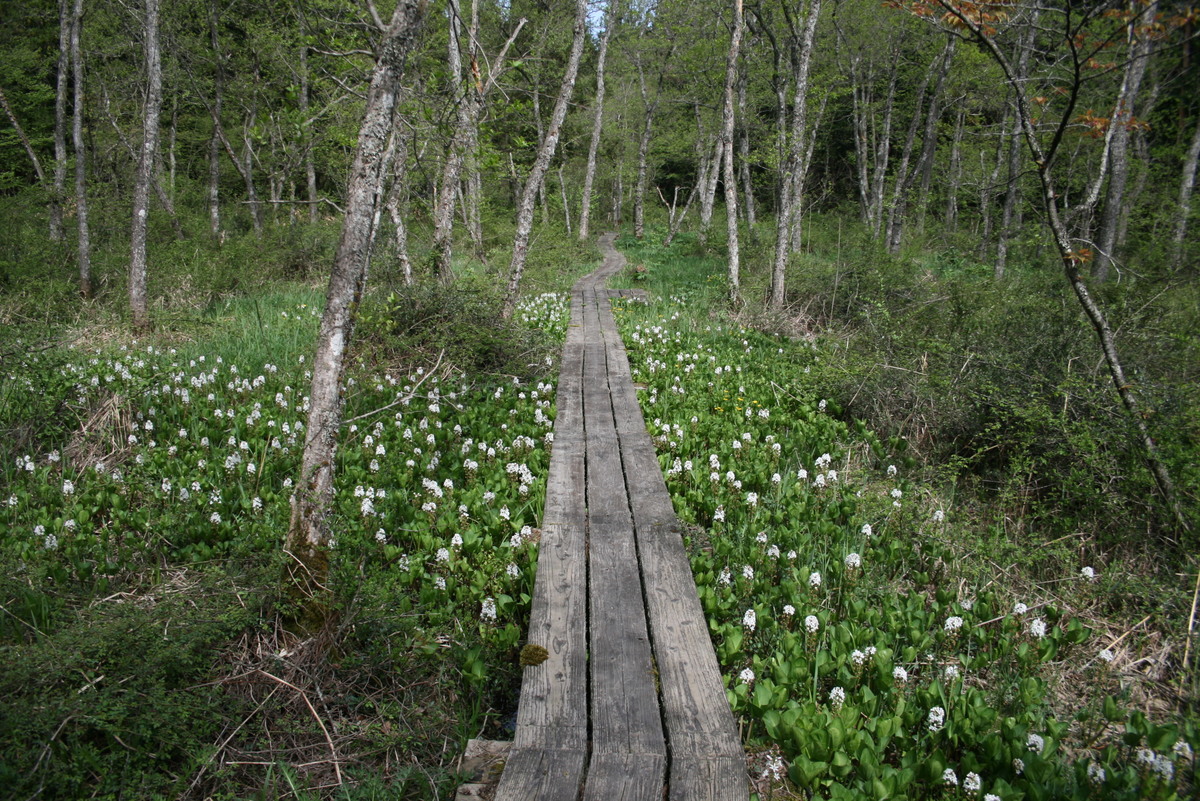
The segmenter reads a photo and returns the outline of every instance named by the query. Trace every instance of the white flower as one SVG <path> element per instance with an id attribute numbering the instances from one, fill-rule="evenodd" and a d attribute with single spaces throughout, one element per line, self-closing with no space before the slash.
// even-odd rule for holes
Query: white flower
<path id="1" fill-rule="evenodd" d="M 944 511 L 940 509 L 934 511 L 932 517 L 934 522 L 939 523 L 944 522 L 945 516 Z M 968 778 L 972 775 L 976 774 L 968 774 Z"/>
<path id="2" fill-rule="evenodd" d="M 902 491 L 898 488 L 893 488 L 890 492 L 890 496 L 894 499 L 899 500 L 903 495 Z"/>
<path id="3" fill-rule="evenodd" d="M 500 517 L 505 520 L 510 520 L 510 512 L 508 506 L 502 506 L 499 512 Z"/>
<path id="4" fill-rule="evenodd" d="M 943 677 L 948 682 L 952 682 L 958 679 L 960 675 L 960 669 L 955 665 L 946 665 L 943 670 Z"/>
<path id="5" fill-rule="evenodd" d="M 870 524 L 868 523 L 862 526 L 861 532 L 864 537 L 869 538 L 873 536 L 873 530 Z"/>
<path id="6" fill-rule="evenodd" d="M 977 794 L 981 789 L 982 784 L 981 777 L 976 772 L 969 772 L 964 778 L 962 786 L 964 791 L 969 794 Z"/>
<path id="7" fill-rule="evenodd" d="M 43 543 L 43 548 L 46 550 L 55 550 L 58 546 L 58 541 L 56 535 L 53 533 L 49 533 L 44 536 Z"/>
<path id="8" fill-rule="evenodd" d="M 744 614 L 742 624 L 751 633 L 755 631 L 756 627 L 756 613 L 754 609 L 748 609 Z"/>
<path id="9" fill-rule="evenodd" d="M 721 586 L 729 586 L 732 582 L 732 575 L 729 567 L 724 567 L 718 577 L 718 584 Z"/>
<path id="10" fill-rule="evenodd" d="M 448 562 L 450 558 L 450 552 L 447 548 L 443 547 L 437 550 L 435 556 L 435 562 Z"/>
<path id="11" fill-rule="evenodd" d="M 1013 609 L 1013 614 L 1018 615 L 1024 615 L 1028 610 L 1027 605 L 1021 602 L 1015 602 Z"/>
<path id="12" fill-rule="evenodd" d="M 1045 621 L 1040 618 L 1036 618 L 1030 622 L 1029 629 L 1031 635 L 1037 639 L 1041 639 L 1045 637 L 1047 631 Z"/>
<path id="13" fill-rule="evenodd" d="M 851 570 L 855 570 L 861 567 L 861 556 L 857 553 L 849 553 L 844 559 L 845 567 Z"/>
<path id="14" fill-rule="evenodd" d="M 818 630 L 820 626 L 818 618 L 814 615 L 808 615 L 805 619 L 805 628 L 809 634 L 815 634 Z"/>
<path id="15" fill-rule="evenodd" d="M 751 684 L 755 679 L 755 674 L 753 670 L 747 667 L 742 670 L 739 674 L 739 680 L 745 684 Z"/>
<path id="16" fill-rule="evenodd" d="M 722 506 L 718 506 L 714 513 L 714 521 L 716 522 L 725 521 L 725 511 L 723 505 Z"/>
<path id="17" fill-rule="evenodd" d="M 785 604 L 782 610 L 783 615 L 787 617 L 792 617 L 795 613 L 795 607 L 789 604 Z"/>
<path id="18" fill-rule="evenodd" d="M 930 732 L 935 733 L 939 731 L 944 727 L 945 719 L 945 710 L 939 706 L 934 706 L 929 711 L 927 718 L 927 727 Z"/>
<path id="19" fill-rule="evenodd" d="M 855 649 L 851 655 L 852 662 L 857 666 L 862 666 L 867 660 L 867 655 L 862 651 Z"/>
<path id="20" fill-rule="evenodd" d="M 892 673 L 894 681 L 901 684 L 907 683 L 909 677 L 906 668 L 899 666 L 894 666 Z"/>
<path id="21" fill-rule="evenodd" d="M 1002 801 L 1001 797 L 993 793 L 989 793 L 984 795 L 984 801 Z"/>
<path id="22" fill-rule="evenodd" d="M 70 495 L 74 494 L 75 488 L 74 483 L 69 480 L 64 480 L 62 487 L 62 493 L 65 495 Z"/>
<path id="23" fill-rule="evenodd" d="M 463 544 L 463 538 L 459 533 L 455 533 L 451 540 L 451 548 L 461 548 Z"/>
<path id="24" fill-rule="evenodd" d="M 1012 762 L 1012 766 L 1014 771 L 1017 775 L 1022 775 L 1025 768 L 1025 764 L 1023 760 L 1019 758 L 1015 758 Z"/>
<path id="25" fill-rule="evenodd" d="M 1039 735 L 1031 732 L 1027 737 L 1026 742 L 1026 747 L 1032 752 L 1039 753 L 1043 750 L 1045 745 L 1044 738 Z"/>
<path id="26" fill-rule="evenodd" d="M 765 546 L 768 542 L 768 537 L 767 532 L 763 531 L 756 534 L 756 542 Z"/>
<path id="27" fill-rule="evenodd" d="M 750 565 L 744 565 L 742 569 L 742 574 L 745 579 L 751 581 L 754 579 L 755 573 L 754 568 Z"/>
<path id="28" fill-rule="evenodd" d="M 897 473 L 897 469 L 895 465 L 889 465 L 886 472 L 888 476 L 895 476 Z"/>
<path id="29" fill-rule="evenodd" d="M 845 703 L 845 692 L 843 688 L 838 686 L 831 689 L 829 693 L 829 703 L 834 709 L 838 709 Z"/>
<path id="30" fill-rule="evenodd" d="M 481 619 L 488 622 L 493 622 L 497 620 L 497 609 L 495 599 L 488 597 L 482 601 L 481 608 Z"/>
<path id="31" fill-rule="evenodd" d="M 1099 652 L 1098 657 L 1101 660 L 1106 663 L 1110 663 L 1116 658 L 1112 650 L 1106 648 Z"/>
<path id="32" fill-rule="evenodd" d="M 383 529 L 379 529 L 375 534 L 375 538 L 377 542 L 382 543 L 386 542 L 386 534 Z"/>
<path id="33" fill-rule="evenodd" d="M 944 624 L 944 631 L 948 634 L 955 634 L 963 627 L 963 619 L 958 616 L 952 616 L 947 618 Z"/>
<path id="34" fill-rule="evenodd" d="M 220 524 L 222 521 L 221 515 L 217 512 L 214 511 L 210 516 L 210 522 L 214 524 Z"/>
<path id="35" fill-rule="evenodd" d="M 1090 582 L 1095 581 L 1097 578 L 1094 568 L 1086 566 L 1080 569 L 1080 574 L 1083 579 Z"/>
<path id="36" fill-rule="evenodd" d="M 1190 762 L 1194 755 L 1192 747 L 1187 741 L 1180 739 L 1173 745 L 1172 752 L 1175 757 Z"/>
<path id="37" fill-rule="evenodd" d="M 75 531 L 77 528 L 77 522 L 73 519 L 68 519 L 63 522 L 63 527 L 68 531 Z"/>
<path id="38" fill-rule="evenodd" d="M 520 575 L 520 570 L 518 566 L 514 563 L 510 563 L 506 567 L 506 573 L 509 578 L 514 579 L 518 578 Z"/>
<path id="39" fill-rule="evenodd" d="M 943 783 L 949 786 L 957 786 L 959 783 L 957 776 L 954 770 L 947 767 L 943 772 L 942 777 Z"/>
<path id="40" fill-rule="evenodd" d="M 809 587 L 815 589 L 820 587 L 822 583 L 822 578 L 820 572 L 814 571 L 810 573 L 808 581 Z"/>
<path id="41" fill-rule="evenodd" d="M 446 590 L 446 579 L 440 575 L 435 578 L 435 587 L 439 590 Z"/>
<path id="42" fill-rule="evenodd" d="M 1104 783 L 1106 779 L 1106 771 L 1101 765 L 1095 762 L 1089 762 L 1087 769 L 1087 775 L 1089 780 L 1094 784 L 1099 785 Z"/>

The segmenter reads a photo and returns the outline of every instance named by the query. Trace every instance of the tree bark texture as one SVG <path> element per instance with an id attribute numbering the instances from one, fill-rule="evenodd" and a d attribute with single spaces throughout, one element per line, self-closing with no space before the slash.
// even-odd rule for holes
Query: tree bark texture
<path id="1" fill-rule="evenodd" d="M 63 204 L 66 198 L 67 150 L 67 136 L 66 107 L 69 88 L 71 21 L 71 8 L 69 0 L 59 0 L 59 52 L 56 75 L 54 138 L 55 162 L 50 212 L 49 232 L 52 242 L 64 240 L 63 215 Z"/>
<path id="2" fill-rule="evenodd" d="M 586 35 L 586 20 L 588 8 L 586 0 L 577 0 L 572 45 L 561 86 L 553 109 L 549 126 L 540 144 L 539 151 L 525 184 L 518 210 L 518 216 L 503 310 L 505 318 L 510 318 L 515 308 L 527 254 L 535 204 L 551 160 L 555 153 L 570 99 L 573 92 Z"/>
<path id="3" fill-rule="evenodd" d="M 73 101 L 72 142 L 75 155 L 75 184 L 77 231 L 77 262 L 81 295 L 86 299 L 93 297 L 93 287 L 91 275 L 90 240 L 87 193 L 86 150 L 83 129 L 83 119 L 85 103 L 84 84 L 84 69 L 80 41 L 84 8 L 82 0 L 74 0 L 70 41 L 73 82 Z"/>
<path id="4" fill-rule="evenodd" d="M 1172 237 L 1171 250 L 1171 266 L 1176 269 L 1182 264 L 1186 237 L 1191 213 L 1191 200 L 1195 185 L 1198 163 L 1200 163 L 1200 120 L 1198 120 L 1183 166 Z"/>
<path id="5" fill-rule="evenodd" d="M 793 245 L 793 233 L 799 212 L 808 152 L 806 143 L 809 78 L 816 27 L 821 7 L 821 0 L 811 0 L 800 23 L 802 27 L 799 38 L 794 44 L 797 51 L 793 80 L 794 92 L 791 123 L 787 136 L 787 150 L 786 165 L 780 187 L 779 208 L 776 219 L 776 239 L 772 267 L 771 287 L 768 299 L 769 307 L 779 309 L 784 306 L 786 269 Z"/>
<path id="6" fill-rule="evenodd" d="M 405 56 L 411 48 L 426 5 L 418 0 L 399 0 L 380 44 L 367 96 L 366 108 L 349 180 L 345 217 L 336 252 L 318 337 L 309 402 L 308 420 L 299 478 L 292 500 L 292 513 L 285 546 L 295 561 L 292 576 L 297 586 L 314 594 L 321 588 L 328 568 L 327 549 L 331 535 L 326 522 L 333 498 L 334 460 L 343 405 L 342 390 L 345 354 L 352 335 L 357 309 L 366 284 L 370 243 L 384 179 L 386 153 Z"/>
<path id="7" fill-rule="evenodd" d="M 143 139 L 134 186 L 129 293 L 133 325 L 138 331 L 149 328 L 147 289 L 147 238 L 150 188 L 154 178 L 153 173 L 162 99 L 162 78 L 158 30 L 159 0 L 145 0 L 145 25 L 146 103 L 144 112 Z"/>
<path id="8" fill-rule="evenodd" d="M 603 33 L 600 40 L 597 61 L 597 87 L 594 101 L 593 122 L 583 185 L 578 237 L 580 241 L 585 241 L 589 235 L 591 203 L 596 164 L 603 124 L 605 92 L 605 69 L 608 46 L 615 20 L 617 0 L 608 0 Z"/>
<path id="9" fill-rule="evenodd" d="M 218 35 L 218 8 L 216 0 L 211 0 L 209 20 L 211 45 L 214 63 L 213 89 L 214 93 L 212 110 L 213 128 L 210 139 L 208 156 L 209 162 L 208 203 L 209 207 L 210 233 L 215 238 L 219 237 L 221 228 L 220 213 L 220 161 L 222 144 L 219 121 L 222 113 L 223 91 L 223 67 Z"/>
<path id="10" fill-rule="evenodd" d="M 738 233 L 738 212 L 737 207 L 738 181 L 734 166 L 733 145 L 735 122 L 735 96 L 739 54 L 744 24 L 742 0 L 733 0 L 734 20 L 728 57 L 725 81 L 721 138 L 723 157 L 723 183 L 726 207 L 728 239 L 727 246 L 727 261 L 728 291 L 732 299 L 737 300 L 740 294 L 740 255 Z"/>
<path id="11" fill-rule="evenodd" d="M 1141 84 L 1152 50 L 1152 43 L 1147 35 L 1141 35 L 1132 45 L 1123 83 L 1124 89 L 1121 100 L 1109 122 L 1110 127 L 1116 129 L 1112 138 L 1109 180 L 1104 197 L 1097 240 L 1097 251 L 1092 267 L 1092 277 L 1098 284 L 1108 280 L 1110 268 L 1116 260 L 1116 253 L 1123 201 L 1129 174 L 1129 149 L 1134 112 Z M 1130 24 L 1130 36 L 1136 36 L 1135 26 Z M 1156 4 L 1152 4 L 1149 12 L 1152 17 Z"/>

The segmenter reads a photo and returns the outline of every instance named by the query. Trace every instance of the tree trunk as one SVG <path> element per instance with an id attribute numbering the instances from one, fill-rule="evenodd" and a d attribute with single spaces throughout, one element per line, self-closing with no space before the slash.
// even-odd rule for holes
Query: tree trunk
<path id="1" fill-rule="evenodd" d="M 365 288 L 374 221 L 384 179 L 385 157 L 405 54 L 413 47 L 416 30 L 425 6 L 418 0 L 400 0 L 384 33 L 368 91 L 365 111 L 349 181 L 345 218 L 335 256 L 314 361 L 305 444 L 285 547 L 291 556 L 290 577 L 296 590 L 307 598 L 304 625 L 320 625 L 325 606 L 314 598 L 323 590 L 328 568 L 328 550 L 331 534 L 326 521 L 332 504 L 335 455 L 342 411 L 342 389 L 345 353 L 352 335 L 357 310 Z"/>
<path id="2" fill-rule="evenodd" d="M 1004 117 L 1000 125 L 996 148 L 995 163 L 991 174 L 984 182 L 980 189 L 980 205 L 983 227 L 980 237 L 978 251 L 980 259 L 984 258 L 990 247 L 994 215 L 992 207 L 997 183 L 1004 159 L 1006 137 L 1005 132 L 1008 128 L 1010 117 L 1010 111 L 1006 108 Z M 984 167 L 984 153 L 980 151 L 981 167 Z"/>
<path id="3" fill-rule="evenodd" d="M 605 69 L 608 45 L 616 17 L 617 0 L 608 0 L 603 33 L 599 45 L 596 80 L 597 85 L 594 103 L 593 125 L 583 186 L 578 239 L 585 242 L 589 235 L 592 190 L 596 168 L 596 160 L 602 131 L 605 91 Z"/>
<path id="4" fill-rule="evenodd" d="M 32 164 L 39 184 L 46 185 L 46 176 L 40 159 L 18 119 L 12 109 L 2 88 L 0 88 L 0 104 L 13 127 Z"/>
<path id="5" fill-rule="evenodd" d="M 255 158 L 251 133 L 256 123 L 257 111 L 257 101 L 251 108 L 247 121 L 243 127 L 243 150 L 241 172 L 246 185 L 247 198 L 253 224 L 253 229 L 256 235 L 261 235 L 263 228 L 263 212 L 254 181 L 253 176 Z M 230 154 L 236 160 L 236 155 Z"/>
<path id="6" fill-rule="evenodd" d="M 569 201 L 567 195 L 564 174 L 564 166 L 561 162 L 557 171 L 560 184 L 560 192 L 563 208 L 565 227 L 568 234 L 572 234 L 572 226 Z"/>
<path id="7" fill-rule="evenodd" d="M 319 220 L 319 209 L 315 163 L 313 148 L 314 144 L 310 125 L 306 125 L 306 141 L 304 145 L 304 161 L 309 220 L 312 224 Z M 307 55 L 309 47 L 302 45 L 300 49 L 300 81 L 299 104 L 302 117 L 306 122 L 309 118 L 310 100 L 310 85 Z"/>
<path id="8" fill-rule="evenodd" d="M 58 242 L 64 240 L 63 215 L 63 204 L 66 197 L 67 152 L 66 133 L 66 107 L 69 84 L 70 54 L 71 8 L 69 0 L 59 0 L 60 27 L 59 32 L 59 53 L 56 76 L 55 113 L 54 133 L 55 163 L 50 211 L 49 233 L 52 241 Z"/>
<path id="9" fill-rule="evenodd" d="M 644 72 L 639 59 L 638 68 L 639 83 L 643 105 L 643 126 L 639 142 L 637 170 L 634 194 L 634 235 L 639 240 L 644 237 L 644 215 L 648 168 L 648 157 L 651 140 L 653 116 L 656 104 L 650 102 L 646 86 Z"/>
<path id="10" fill-rule="evenodd" d="M 727 63 L 727 69 L 725 81 L 721 137 L 724 167 L 723 172 L 723 182 L 727 216 L 728 244 L 727 274 L 728 278 L 728 290 L 732 300 L 737 301 L 740 295 L 740 258 L 738 232 L 738 215 L 737 206 L 738 180 L 735 172 L 733 155 L 735 88 L 738 69 L 738 57 L 742 38 L 743 24 L 743 0 L 733 0 L 734 21 Z"/>
<path id="11" fill-rule="evenodd" d="M 793 249 L 794 237 L 803 187 L 803 177 L 807 171 L 807 162 L 810 152 L 807 148 L 807 105 L 812 54 L 816 27 L 821 8 L 821 0 L 811 0 L 803 18 L 800 37 L 794 44 L 797 54 L 793 80 L 794 94 L 791 126 L 787 136 L 788 147 L 786 165 L 781 183 L 779 208 L 776 219 L 776 240 L 772 268 L 771 286 L 767 304 L 770 308 L 781 309 L 784 305 L 786 289 L 785 284 L 787 263 Z"/>
<path id="12" fill-rule="evenodd" d="M 739 140 L 740 167 L 739 172 L 743 190 L 745 211 L 747 224 L 753 241 L 756 212 L 750 165 L 750 143 L 749 116 L 747 112 L 747 66 L 739 71 L 738 90 L 738 108 L 742 123 Z"/>
<path id="13" fill-rule="evenodd" d="M 925 159 L 933 157 L 933 150 L 936 143 L 936 124 L 940 111 L 939 97 L 949 70 L 956 40 L 954 36 L 948 36 L 944 49 L 926 73 L 918 90 L 917 105 L 907 134 L 898 169 L 888 215 L 886 245 L 889 252 L 895 254 L 899 253 L 908 203 L 908 194 L 916 177 L 919 173 Z M 916 133 L 920 123 L 930 77 L 936 75 L 933 91 L 929 95 L 929 103 L 922 138 L 922 150 L 913 169 L 909 169 Z"/>
<path id="14" fill-rule="evenodd" d="M 701 186 L 700 228 L 699 233 L 701 241 L 706 241 L 708 231 L 710 227 L 715 203 L 716 190 L 722 163 L 722 144 L 721 136 L 714 137 L 713 152 L 711 158 L 702 165 L 703 175 Z"/>
<path id="15" fill-rule="evenodd" d="M 956 117 L 950 158 L 949 181 L 947 191 L 947 204 L 944 219 L 944 228 L 949 233 L 956 231 L 958 214 L 958 193 L 961 185 L 962 171 L 962 142 L 965 118 L 966 113 L 965 108 L 960 107 Z"/>
<path id="16" fill-rule="evenodd" d="M 1061 138 L 1055 137 L 1047 149 L 1043 149 L 1025 93 L 1025 88 L 1012 64 L 988 33 L 984 32 L 977 22 L 965 17 L 949 0 L 939 0 L 943 7 L 971 32 L 1000 66 L 1016 99 L 1016 111 L 1034 162 L 1037 166 L 1047 224 L 1051 231 L 1066 278 L 1095 332 L 1115 389 L 1139 437 L 1146 462 L 1167 505 L 1180 529 L 1185 530 L 1189 528 L 1178 499 L 1172 479 L 1149 429 L 1133 384 L 1128 381 L 1116 348 L 1114 335 L 1102 310 L 1091 296 L 1079 268 L 1086 258 L 1074 249 L 1071 237 L 1059 209 L 1059 195 L 1052 172 L 1054 160 Z M 1072 110 L 1069 105 L 1065 114 L 1069 115 Z"/>
<path id="17" fill-rule="evenodd" d="M 1200 118 L 1198 118 L 1189 149 L 1183 165 L 1173 230 L 1170 261 L 1172 269 L 1178 269 L 1183 262 L 1184 248 L 1191 211 L 1191 200 L 1195 185 L 1198 163 L 1200 163 Z"/>
<path id="18" fill-rule="evenodd" d="M 448 0 L 448 57 L 447 70 L 450 81 L 450 91 L 455 103 L 455 132 L 447 146 L 438 196 L 433 215 L 434 228 L 433 243 L 435 271 L 444 285 L 453 282 L 452 252 L 453 244 L 453 220 L 455 203 L 463 161 L 463 148 L 468 124 L 466 106 L 469 101 L 464 95 L 461 68 L 461 25 L 460 6 L 458 0 Z"/>
<path id="19" fill-rule="evenodd" d="M 577 0 L 572 47 L 558 96 L 553 109 L 550 124 L 540 144 L 537 157 L 526 181 L 519 208 L 511 262 L 503 309 L 504 318 L 510 318 L 515 308 L 527 253 L 535 202 L 556 149 L 562 125 L 573 90 L 586 37 L 587 0 Z"/>
<path id="20" fill-rule="evenodd" d="M 1116 129 L 1112 139 L 1110 177 L 1105 195 L 1097 241 L 1097 253 L 1092 266 L 1092 278 L 1099 284 L 1108 280 L 1110 269 L 1115 260 L 1122 206 L 1129 173 L 1129 157 L 1130 129 L 1142 79 L 1152 51 L 1152 43 L 1146 34 L 1133 43 L 1125 73 L 1123 97 L 1108 125 Z M 1157 4 L 1150 4 L 1147 14 L 1153 18 Z M 1131 23 L 1130 34 L 1136 35 Z"/>
<path id="21" fill-rule="evenodd" d="M 997 237 L 997 254 L 994 270 L 994 278 L 998 281 L 1003 279 L 1006 267 L 1009 241 L 1014 231 L 1014 220 L 1020 198 L 1020 176 L 1022 168 L 1022 128 L 1018 114 L 1014 114 L 1014 126 L 1010 135 L 1008 162 L 1008 181 L 1000 228 Z M 1024 82 L 1028 74 L 1028 65 L 1033 49 L 1037 29 L 1036 24 L 1039 12 L 1034 9 L 1018 41 L 1019 53 L 1016 65 L 1019 80 Z"/>
<path id="22" fill-rule="evenodd" d="M 77 262 L 79 273 L 81 294 L 86 300 L 93 297 L 93 287 L 91 277 L 90 236 L 88 212 L 86 168 L 86 150 L 83 133 L 83 117 L 85 104 L 84 85 L 84 68 L 80 43 L 83 13 L 83 0 L 74 0 L 74 5 L 70 41 L 71 58 L 73 74 L 73 107 L 72 136 L 75 155 L 75 178 L 76 212 L 78 236 L 77 247 Z"/>
<path id="23" fill-rule="evenodd" d="M 214 122 L 209 144 L 209 174 L 208 195 L 210 231 L 214 239 L 220 237 L 220 200 L 219 196 L 220 172 L 221 135 L 219 122 L 222 110 L 223 94 L 223 68 L 218 36 L 218 11 L 217 0 L 211 0 L 209 21 L 210 29 L 210 40 L 214 62 L 214 93 L 212 115 Z"/>
<path id="24" fill-rule="evenodd" d="M 145 0 L 145 52 L 147 87 L 143 129 L 143 140 L 134 187 L 129 293 L 134 329 L 140 331 L 148 329 L 150 325 L 147 300 L 147 259 L 146 252 L 150 188 L 154 178 L 153 174 L 162 98 L 162 82 L 158 29 L 159 0 Z"/>

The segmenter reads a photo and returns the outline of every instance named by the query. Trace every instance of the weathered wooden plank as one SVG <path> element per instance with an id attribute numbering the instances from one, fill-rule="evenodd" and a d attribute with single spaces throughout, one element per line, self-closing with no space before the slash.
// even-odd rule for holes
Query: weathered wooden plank
<path id="1" fill-rule="evenodd" d="M 523 748 L 514 746 L 505 765 L 501 780 L 496 790 L 495 801 L 578 801 L 586 754 L 583 749 Z"/>
<path id="2" fill-rule="evenodd" d="M 610 313 L 602 308 L 600 317 L 605 337 L 614 415 L 633 518 L 656 662 L 660 679 L 667 738 L 671 755 L 671 799 L 712 798 L 735 800 L 749 798 L 741 743 L 725 694 L 719 670 L 667 488 L 632 385 L 626 355 Z"/>
<path id="3" fill-rule="evenodd" d="M 691 756 L 672 747 L 669 801 L 735 801 L 748 798 L 748 787 L 744 757 L 739 754 L 735 757 Z"/>
<path id="4" fill-rule="evenodd" d="M 663 781 L 667 757 L 661 754 L 606 754 L 595 754 L 589 764 L 587 781 L 584 792 L 584 801 L 660 801 L 663 797 Z"/>

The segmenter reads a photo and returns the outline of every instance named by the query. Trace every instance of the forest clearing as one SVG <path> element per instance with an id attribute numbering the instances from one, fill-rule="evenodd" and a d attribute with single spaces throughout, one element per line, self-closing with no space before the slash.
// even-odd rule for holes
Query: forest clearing
<path id="1" fill-rule="evenodd" d="M 1070 3 L 838 0 L 751 3 L 306 0 L 15 0 L 0 7 L 0 663 L 0 797 L 18 799 L 453 799 L 480 776 L 462 756 L 470 740 L 514 743 L 483 777 L 483 794 L 500 799 L 1188 799 L 1200 793 L 1200 296 L 1194 191 L 1200 152 L 1196 8 L 1163 0 Z"/>

